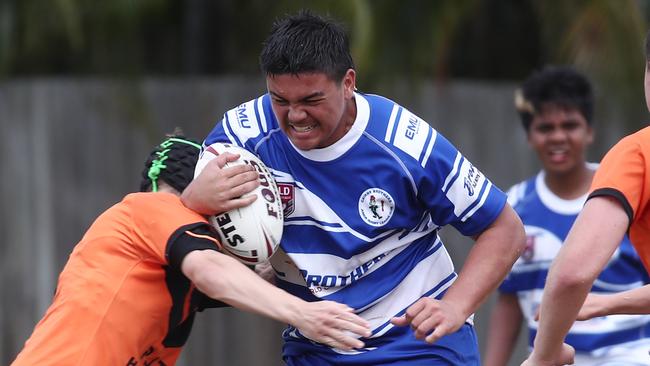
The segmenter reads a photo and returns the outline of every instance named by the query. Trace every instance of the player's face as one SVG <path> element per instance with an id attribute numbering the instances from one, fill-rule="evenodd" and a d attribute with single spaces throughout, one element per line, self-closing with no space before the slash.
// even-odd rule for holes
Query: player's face
<path id="1" fill-rule="evenodd" d="M 351 127 L 356 117 L 356 105 L 354 101 L 355 73 L 351 68 L 346 74 L 341 82 L 335 82 L 322 73 L 302 73 L 297 75 L 289 74 L 274 75 L 266 77 L 267 87 L 271 97 L 273 110 L 282 130 L 295 146 L 302 150 L 328 147 L 343 137 Z"/>
<path id="2" fill-rule="evenodd" d="M 584 167 L 586 149 L 593 141 L 593 131 L 582 114 L 576 108 L 564 108 L 554 105 L 547 105 L 541 113 L 534 116 L 528 134 L 528 141 L 537 154 L 546 172 L 550 174 L 565 174 Z"/>

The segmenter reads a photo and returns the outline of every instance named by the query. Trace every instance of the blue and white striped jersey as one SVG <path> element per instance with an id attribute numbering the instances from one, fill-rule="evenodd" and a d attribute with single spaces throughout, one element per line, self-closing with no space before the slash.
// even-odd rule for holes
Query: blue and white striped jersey
<path id="1" fill-rule="evenodd" d="M 369 350 L 386 340 L 382 337 L 394 327 L 389 322 L 391 317 L 403 314 L 407 307 L 423 296 L 440 297 L 456 278 L 452 261 L 438 235 L 439 228 L 450 223 L 464 235 L 478 234 L 496 219 L 506 202 L 506 195 L 497 188 L 447 140 L 420 118 L 392 101 L 380 96 L 356 93 L 357 117 L 351 128 L 343 138 L 326 148 L 303 151 L 296 149 L 282 132 L 272 111 L 270 97 L 266 95 L 243 104 L 227 112 L 204 143 L 227 142 L 244 147 L 259 156 L 274 174 L 280 189 L 285 211 L 285 225 L 280 249 L 271 259 L 280 287 L 306 300 L 326 299 L 348 304 L 372 324 L 373 336 L 365 342 Z M 302 342 L 301 347 L 313 345 L 294 329 L 285 331 L 285 340 Z M 314 352 L 335 352 L 314 344 Z M 432 347 L 419 340 L 423 347 Z"/>
<path id="2" fill-rule="evenodd" d="M 508 193 L 508 199 L 524 223 L 527 238 L 526 247 L 522 255 L 516 262 L 511 272 L 499 288 L 500 292 L 516 294 L 529 329 L 529 344 L 531 348 L 539 324 L 533 319 L 541 301 L 543 289 L 550 265 L 558 252 L 577 216 L 585 202 L 587 195 L 573 200 L 564 200 L 553 194 L 544 182 L 545 175 L 543 171 L 533 177 L 512 187 Z M 565 341 L 574 346 L 577 352 L 590 352 L 609 346 L 633 341 L 650 336 L 650 317 L 644 316 L 614 315 L 576 322 L 571 329 Z M 638 287 L 648 283 L 648 275 L 627 237 L 626 237 L 594 284 L 591 291 L 599 293 L 609 293 L 622 291 Z M 597 169 L 597 164 L 590 164 L 590 169 Z"/>

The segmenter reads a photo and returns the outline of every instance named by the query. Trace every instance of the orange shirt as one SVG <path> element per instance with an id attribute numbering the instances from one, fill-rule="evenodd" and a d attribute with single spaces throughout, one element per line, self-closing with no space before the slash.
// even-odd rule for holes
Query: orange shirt
<path id="1" fill-rule="evenodd" d="M 202 310 L 206 297 L 196 290 L 180 270 L 180 263 L 185 254 L 194 249 L 218 249 L 203 217 L 183 206 L 178 197 L 168 193 L 135 193 L 129 195 L 99 216 L 75 248 L 60 276 L 53 302 L 12 365 L 139 365 L 174 365 L 189 334 L 195 311 Z"/>
<path id="2" fill-rule="evenodd" d="M 643 262 L 646 269 L 650 272 L 650 213 L 648 209 L 650 200 L 650 126 L 622 139 L 607 153 L 600 165 L 593 180 L 589 198 L 597 196 L 610 196 L 619 201 L 630 219 L 629 236 Z"/>

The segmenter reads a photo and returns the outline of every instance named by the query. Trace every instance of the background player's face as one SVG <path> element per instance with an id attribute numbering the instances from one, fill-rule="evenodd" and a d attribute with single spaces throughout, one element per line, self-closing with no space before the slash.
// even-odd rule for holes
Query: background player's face
<path id="1" fill-rule="evenodd" d="M 355 79 L 355 71 L 350 68 L 341 82 L 335 82 L 322 73 L 303 73 L 296 75 L 286 74 L 267 76 L 266 80 L 268 90 L 271 96 L 273 110 L 282 130 L 295 146 L 302 150 L 327 147 L 342 138 L 349 129 L 356 116 L 356 110 L 353 98 Z"/>
<path id="2" fill-rule="evenodd" d="M 575 108 L 566 108 L 551 104 L 544 107 L 541 113 L 534 116 L 528 134 L 528 142 L 537 154 L 545 171 L 551 174 L 559 174 L 568 173 L 576 169 L 580 169 L 584 166 L 586 149 L 593 141 L 593 131 L 582 114 Z"/>

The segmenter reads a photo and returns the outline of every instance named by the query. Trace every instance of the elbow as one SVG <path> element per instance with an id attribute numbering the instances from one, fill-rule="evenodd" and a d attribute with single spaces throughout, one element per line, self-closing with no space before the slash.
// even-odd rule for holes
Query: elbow
<path id="1" fill-rule="evenodd" d="M 507 215 L 509 219 L 507 220 L 508 224 L 507 232 L 510 232 L 510 238 L 511 246 L 513 254 L 512 262 L 518 259 L 523 253 L 526 247 L 526 235 L 525 231 L 524 226 L 521 220 L 514 210 L 508 205 L 507 208 L 508 212 Z"/>
<path id="2" fill-rule="evenodd" d="M 590 288 L 595 278 L 589 273 L 582 271 L 578 268 L 566 268 L 554 266 L 549 274 L 546 285 L 550 291 L 554 291 L 571 292 L 584 290 L 586 288 Z"/>
<path id="3" fill-rule="evenodd" d="M 206 270 L 204 271 L 200 271 L 193 277 L 192 281 L 198 290 L 207 296 L 213 299 L 223 301 L 228 294 L 223 290 L 227 287 L 226 286 L 225 280 L 217 273 L 213 270 Z"/>

